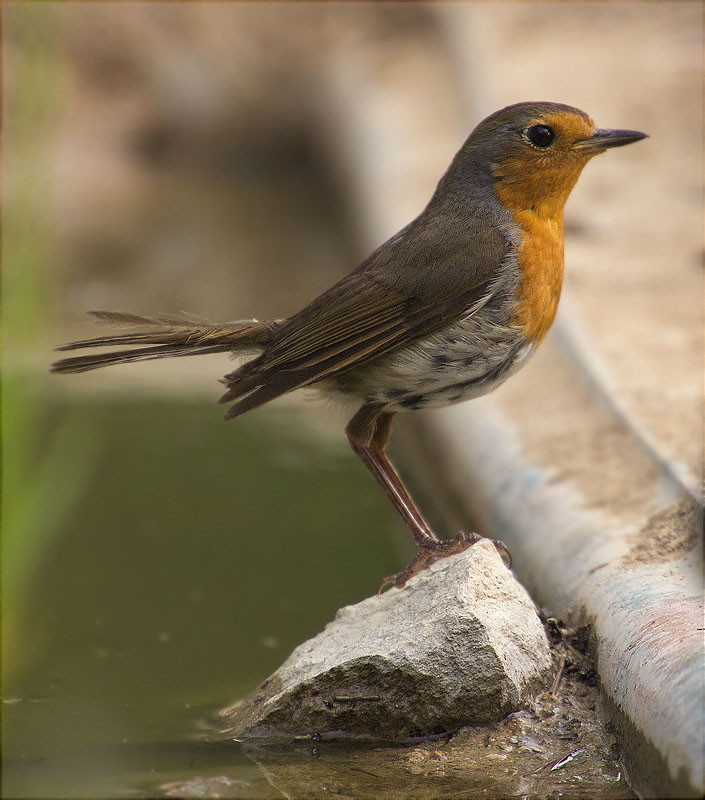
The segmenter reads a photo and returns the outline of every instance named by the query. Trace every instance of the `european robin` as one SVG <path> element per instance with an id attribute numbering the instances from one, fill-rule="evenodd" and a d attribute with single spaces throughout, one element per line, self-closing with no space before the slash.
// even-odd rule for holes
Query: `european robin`
<path id="1" fill-rule="evenodd" d="M 79 372 L 116 363 L 219 352 L 260 353 L 221 380 L 228 387 L 220 402 L 232 404 L 224 417 L 229 420 L 299 387 L 314 385 L 324 392 L 341 394 L 361 404 L 345 429 L 350 443 L 413 532 L 419 554 L 407 568 L 389 580 L 398 588 L 433 561 L 471 546 L 481 537 L 466 532 L 451 540 L 440 540 L 425 520 L 385 453 L 396 413 L 451 404 L 490 392 L 525 364 L 552 325 L 557 309 L 563 278 L 563 207 L 585 164 L 598 153 L 645 138 L 646 134 L 629 130 L 596 129 L 589 115 L 573 107 L 549 102 L 525 102 L 506 107 L 480 122 L 459 150 L 422 213 L 370 255 L 354 271 L 289 318 L 269 321 L 247 320 L 220 325 L 109 312 L 92 312 L 98 319 L 121 325 L 126 332 L 67 344 L 61 350 L 100 347 L 131 348 L 64 359 L 52 365 L 55 372 Z"/>

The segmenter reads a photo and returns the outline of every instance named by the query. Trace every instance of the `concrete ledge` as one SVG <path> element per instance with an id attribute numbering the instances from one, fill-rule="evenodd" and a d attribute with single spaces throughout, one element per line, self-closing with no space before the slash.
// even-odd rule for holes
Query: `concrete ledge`
<path id="1" fill-rule="evenodd" d="M 477 520 L 484 534 L 503 539 L 513 554 L 516 572 L 538 602 L 574 623 L 590 621 L 594 629 L 599 678 L 613 710 L 621 712 L 633 727 L 632 735 L 624 739 L 625 758 L 634 787 L 648 796 L 700 796 L 703 779 L 703 722 L 701 710 L 705 706 L 703 648 L 702 514 L 700 506 L 630 428 L 591 389 L 578 364 L 569 364 L 554 341 L 539 360 L 540 369 L 495 396 L 428 416 L 423 422 L 431 428 L 435 458 L 448 459 L 443 474 L 451 474 L 458 495 L 465 498 L 467 514 Z M 648 741 L 662 757 L 669 774 L 655 776 L 644 753 Z M 550 380 L 563 385 L 547 408 L 543 400 Z M 532 415 L 518 395 L 529 398 L 536 411 Z M 625 731 L 625 721 L 616 715 L 617 728 Z M 580 430 L 575 437 L 568 434 L 571 425 Z M 544 420 L 536 431 L 537 416 Z"/>

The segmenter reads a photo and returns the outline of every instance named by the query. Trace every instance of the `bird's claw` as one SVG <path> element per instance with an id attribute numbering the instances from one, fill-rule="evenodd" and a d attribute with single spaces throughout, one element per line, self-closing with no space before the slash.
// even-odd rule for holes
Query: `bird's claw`
<path id="1" fill-rule="evenodd" d="M 395 575 L 385 577 L 378 588 L 377 595 L 381 594 L 386 587 L 391 585 L 396 588 L 403 588 L 410 579 L 440 559 L 462 552 L 485 538 L 473 532 L 461 532 L 458 536 L 452 539 L 439 540 L 433 541 L 419 548 L 416 558 L 407 568 Z M 500 540 L 490 539 L 506 567 L 511 568 L 512 563 L 511 554 L 507 548 Z"/>

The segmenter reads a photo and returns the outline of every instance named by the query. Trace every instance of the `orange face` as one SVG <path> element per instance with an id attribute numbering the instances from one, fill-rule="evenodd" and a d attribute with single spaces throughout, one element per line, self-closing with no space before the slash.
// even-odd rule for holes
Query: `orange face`
<path id="1" fill-rule="evenodd" d="M 504 207 L 514 212 L 530 211 L 544 218 L 561 216 L 564 205 L 582 170 L 587 162 L 601 150 L 585 148 L 583 144 L 595 133 L 595 127 L 592 120 L 576 113 L 560 111 L 542 114 L 529 121 L 523 131 L 521 141 L 506 149 L 506 155 L 501 153 L 492 171 L 496 180 L 495 192 Z"/>
<path id="2" fill-rule="evenodd" d="M 524 129 L 521 142 L 512 147 L 506 158 L 501 158 L 494 168 L 495 192 L 502 205 L 511 212 L 522 233 L 522 244 L 517 256 L 520 275 L 518 294 L 519 306 L 512 323 L 522 328 L 525 337 L 532 342 L 539 342 L 549 330 L 557 311 L 563 281 L 563 207 L 583 168 L 589 159 L 599 151 L 584 149 L 580 146 L 594 134 L 595 128 L 591 120 L 578 114 L 560 111 L 543 114 L 531 120 Z"/>
<path id="3" fill-rule="evenodd" d="M 619 147 L 646 138 L 646 134 L 634 130 L 596 129 L 590 117 L 571 106 L 543 102 L 515 104 L 495 113 L 482 122 L 468 140 L 479 149 L 490 147 L 489 155 L 496 197 L 510 213 L 522 236 L 522 243 L 517 254 L 520 279 L 517 295 L 519 307 L 513 320 L 530 342 L 539 341 L 547 332 L 555 316 L 562 284 L 563 268 L 563 207 L 585 164 L 594 156 L 610 148 Z"/>

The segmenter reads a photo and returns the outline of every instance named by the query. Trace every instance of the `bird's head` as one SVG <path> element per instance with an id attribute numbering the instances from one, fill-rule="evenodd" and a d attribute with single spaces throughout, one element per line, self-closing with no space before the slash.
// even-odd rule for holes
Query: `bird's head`
<path id="1" fill-rule="evenodd" d="M 574 107 L 550 102 L 524 102 L 504 108 L 488 117 L 475 128 L 457 157 L 472 165 L 472 172 L 479 170 L 491 177 L 495 193 L 505 207 L 515 211 L 535 211 L 540 214 L 553 215 L 561 211 L 585 164 L 593 157 L 610 148 L 625 145 L 647 137 L 644 133 L 628 130 L 598 129 L 588 115 Z"/>

